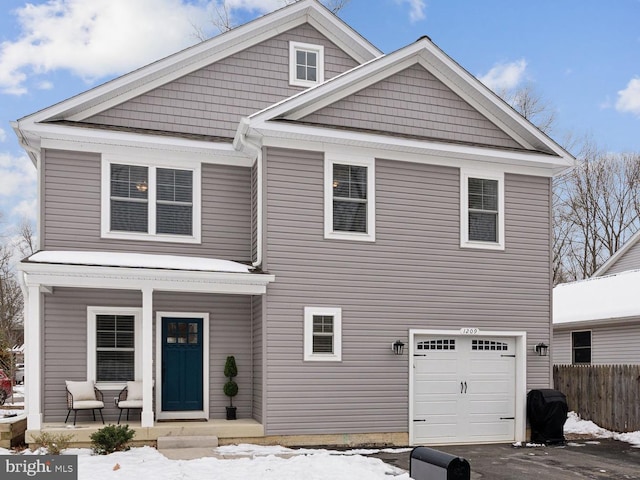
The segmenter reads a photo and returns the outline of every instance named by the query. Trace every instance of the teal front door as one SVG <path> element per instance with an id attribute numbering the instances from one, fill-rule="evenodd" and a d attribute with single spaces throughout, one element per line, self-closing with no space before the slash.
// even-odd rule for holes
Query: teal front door
<path id="1" fill-rule="evenodd" d="M 203 318 L 184 318 L 162 317 L 162 411 L 203 411 Z"/>

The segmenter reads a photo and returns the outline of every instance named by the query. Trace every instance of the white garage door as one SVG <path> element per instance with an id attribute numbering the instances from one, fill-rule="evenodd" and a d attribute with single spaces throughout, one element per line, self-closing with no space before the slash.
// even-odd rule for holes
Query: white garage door
<path id="1" fill-rule="evenodd" d="M 515 339 L 501 337 L 451 336 L 416 336 L 414 340 L 413 377 L 413 444 L 434 444 L 500 442 L 509 442 L 515 440 Z"/>

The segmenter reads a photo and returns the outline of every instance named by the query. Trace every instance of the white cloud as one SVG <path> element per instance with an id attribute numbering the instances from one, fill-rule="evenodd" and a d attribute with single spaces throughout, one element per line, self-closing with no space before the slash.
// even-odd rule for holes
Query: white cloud
<path id="1" fill-rule="evenodd" d="M 631 113 L 640 116 L 640 78 L 634 78 L 630 80 L 625 89 L 618 91 L 618 98 L 615 106 L 617 111 Z"/>
<path id="2" fill-rule="evenodd" d="M 516 61 L 508 63 L 500 63 L 491 68 L 486 74 L 478 77 L 480 81 L 484 83 L 487 87 L 495 91 L 499 91 L 510 90 L 518 86 L 524 78 L 527 63 L 525 59 L 521 59 Z"/>
<path id="3" fill-rule="evenodd" d="M 1 127 L 0 130 L 0 143 L 6 141 L 6 132 Z"/>
<path id="4" fill-rule="evenodd" d="M 11 214 L 18 218 L 27 220 L 35 223 L 37 215 L 37 198 L 32 198 L 30 199 L 22 200 L 12 209 Z"/>
<path id="5" fill-rule="evenodd" d="M 426 17 L 425 11 L 426 7 L 426 0 L 396 0 L 396 3 L 403 4 L 405 3 L 409 5 L 410 9 L 409 13 L 410 21 L 413 23 L 425 19 Z"/>
<path id="6" fill-rule="evenodd" d="M 5 152 L 0 152 L 0 197 L 10 197 L 31 198 L 35 193 L 37 177 L 36 170 L 29 158 L 25 155 L 17 157 Z"/>
<path id="7" fill-rule="evenodd" d="M 195 42 L 193 23 L 207 15 L 208 1 L 202 0 L 195 4 L 180 0 L 50 0 L 40 4 L 27 4 L 15 11 L 20 29 L 20 36 L 15 41 L 5 41 L 0 44 L 0 90 L 5 93 L 18 94 L 27 93 L 27 79 L 33 75 L 44 74 L 57 69 L 65 69 L 86 80 L 122 73 L 133 69 L 174 52 Z"/>
<path id="8" fill-rule="evenodd" d="M 40 90 L 49 90 L 53 89 L 53 85 L 54 86 L 52 82 L 44 80 L 45 81 L 42 81 L 37 84 L 37 88 Z"/>

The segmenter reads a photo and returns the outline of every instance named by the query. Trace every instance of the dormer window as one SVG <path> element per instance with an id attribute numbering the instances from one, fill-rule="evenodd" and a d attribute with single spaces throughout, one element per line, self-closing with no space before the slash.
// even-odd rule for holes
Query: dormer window
<path id="1" fill-rule="evenodd" d="M 320 45 L 316 45 L 297 42 L 290 42 L 290 85 L 307 87 L 316 85 L 324 81 L 324 47 Z"/>

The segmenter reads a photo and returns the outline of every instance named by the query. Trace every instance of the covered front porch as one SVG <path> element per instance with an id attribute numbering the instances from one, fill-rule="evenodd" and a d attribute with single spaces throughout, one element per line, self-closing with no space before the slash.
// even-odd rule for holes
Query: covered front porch
<path id="1" fill-rule="evenodd" d="M 217 437 L 220 445 L 242 443 L 262 444 L 264 437 L 264 426 L 254 419 L 241 419 L 230 421 L 219 419 L 211 419 L 207 421 L 191 422 L 177 421 L 156 422 L 153 426 L 143 427 L 140 421 L 123 422 L 136 432 L 131 445 L 155 445 L 159 437 L 167 437 L 210 436 Z M 82 421 L 72 428 L 62 422 L 47 422 L 42 424 L 40 429 L 27 429 L 24 440 L 28 444 L 32 444 L 36 438 L 44 432 L 54 435 L 73 435 L 69 446 L 81 448 L 89 447 L 91 443 L 91 435 L 104 426 L 102 422 Z"/>
<path id="2" fill-rule="evenodd" d="M 221 432 L 222 438 L 251 438 L 263 435 L 261 407 L 254 392 L 262 388 L 262 380 L 253 376 L 255 339 L 252 333 L 261 322 L 260 305 L 267 286 L 275 278 L 239 263 L 201 258 L 107 252 L 39 252 L 22 263 L 25 297 L 26 382 L 25 387 L 25 408 L 27 416 L 27 438 L 31 438 L 39 432 L 60 429 L 88 439 L 93 427 L 92 417 L 84 413 L 75 428 L 63 422 L 67 412 L 65 380 L 92 381 L 103 394 L 106 423 L 116 423 L 118 410 L 113 402 L 128 380 L 135 380 L 142 385 L 142 408 L 127 423 L 135 427 L 137 440 L 148 443 L 169 432 L 199 429 Z M 222 393 L 222 366 L 226 355 L 238 355 L 243 367 L 240 405 L 243 413 L 230 432 L 223 422 L 226 399 Z M 197 383 L 196 395 L 181 400 L 173 395 L 176 389 L 191 389 Z M 104 339 L 120 336 L 127 339 L 126 344 L 104 347 Z M 113 331 L 105 331 L 100 322 L 110 324 Z M 127 372 L 119 378 L 108 376 L 122 371 Z M 115 364 L 105 370 L 105 364 Z"/>

